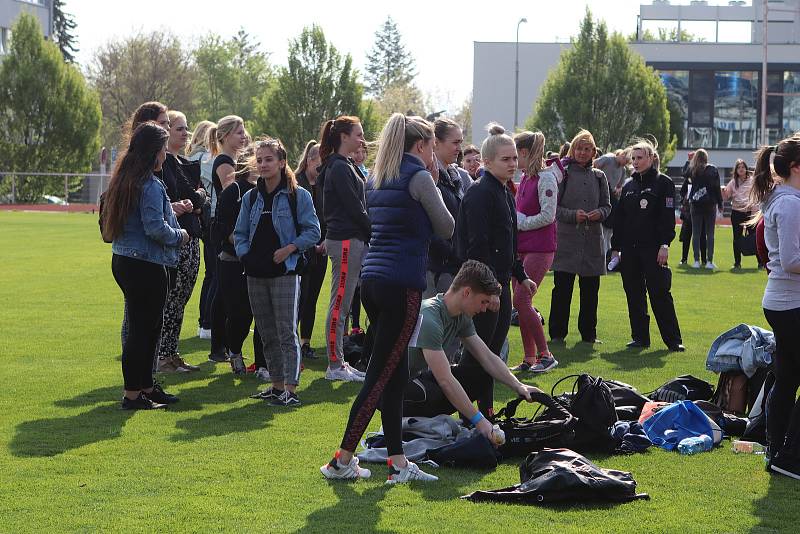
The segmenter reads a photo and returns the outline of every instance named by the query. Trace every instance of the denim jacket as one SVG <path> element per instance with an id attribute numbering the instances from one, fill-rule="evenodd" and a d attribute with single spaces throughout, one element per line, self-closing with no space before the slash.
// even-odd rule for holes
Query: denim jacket
<path id="1" fill-rule="evenodd" d="M 111 251 L 115 254 L 134 258 L 171 267 L 177 266 L 182 236 L 178 222 L 172 208 L 164 186 L 155 176 L 151 176 L 143 185 L 139 201 L 129 214 L 122 233 L 113 240 Z"/>
<path id="2" fill-rule="evenodd" d="M 287 272 L 296 268 L 299 255 L 298 251 L 304 251 L 316 245 L 320 238 L 320 229 L 318 217 L 315 211 L 311 195 L 308 191 L 298 186 L 295 193 L 297 198 L 297 218 L 301 233 L 297 235 L 287 192 L 285 188 L 281 189 L 274 198 L 272 209 L 272 221 L 282 248 L 292 243 L 299 249 L 285 260 Z M 264 207 L 264 200 L 257 187 L 252 189 L 242 197 L 240 212 L 234 230 L 234 243 L 237 257 L 241 258 L 248 253 Z"/>
<path id="3" fill-rule="evenodd" d="M 772 332 L 758 327 L 744 324 L 739 325 L 725 332 L 716 338 L 712 344 L 707 356 L 706 368 L 714 372 L 741 371 L 751 378 L 759 368 L 768 366 L 772 360 L 772 354 L 775 350 L 775 340 Z"/>

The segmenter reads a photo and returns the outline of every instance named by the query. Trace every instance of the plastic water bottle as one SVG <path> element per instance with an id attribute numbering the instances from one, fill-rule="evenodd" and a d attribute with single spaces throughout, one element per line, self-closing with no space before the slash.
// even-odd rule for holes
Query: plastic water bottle
<path id="1" fill-rule="evenodd" d="M 608 271 L 614 271 L 615 268 L 619 265 L 620 261 L 620 256 L 617 255 L 612 257 L 607 266 Z"/>
<path id="2" fill-rule="evenodd" d="M 754 454 L 761 455 L 765 454 L 766 450 L 765 446 L 757 442 L 747 441 L 741 440 L 737 440 L 732 442 L 732 452 L 737 453 Z"/>
<path id="3" fill-rule="evenodd" d="M 496 423 L 493 427 L 492 437 L 494 442 L 498 446 L 505 444 L 505 436 L 504 432 Z"/>
<path id="4" fill-rule="evenodd" d="M 704 434 L 694 437 L 687 437 L 680 441 L 677 447 L 680 454 L 686 455 L 690 455 L 701 452 L 709 451 L 713 446 L 713 441 L 710 436 Z"/>

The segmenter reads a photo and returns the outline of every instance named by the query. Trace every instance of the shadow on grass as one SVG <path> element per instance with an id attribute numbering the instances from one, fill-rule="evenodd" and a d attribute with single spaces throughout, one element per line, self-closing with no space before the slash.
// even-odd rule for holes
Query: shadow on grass
<path id="1" fill-rule="evenodd" d="M 797 525 L 800 521 L 800 510 L 797 506 L 797 481 L 779 474 L 771 474 L 766 494 L 753 501 L 753 507 L 752 514 L 760 520 L 749 532 L 753 533 L 796 532 Z"/>
<path id="2" fill-rule="evenodd" d="M 105 404 L 74 416 L 58 418 L 51 418 L 28 421 L 19 424 L 9 446 L 11 454 L 21 457 L 51 457 L 90 444 L 113 439 L 120 436 L 122 428 L 134 412 L 120 409 L 119 402 Z M 149 414 L 157 418 L 159 410 Z"/>
<path id="3" fill-rule="evenodd" d="M 334 530 L 338 532 L 393 532 L 385 530 L 378 530 L 377 525 L 381 517 L 382 510 L 379 505 L 388 491 L 392 490 L 391 486 L 382 485 L 375 487 L 371 487 L 360 493 L 355 490 L 358 482 L 330 481 L 328 483 L 339 500 L 331 506 L 317 510 L 306 518 L 306 524 L 295 531 L 297 533 L 309 534 L 318 532 L 327 534 L 331 532 L 331 520 L 335 521 L 336 526 Z"/>
<path id="4" fill-rule="evenodd" d="M 631 349 L 622 349 L 618 351 L 604 354 L 600 357 L 614 364 L 618 370 L 629 371 L 652 368 L 663 368 L 666 364 L 666 356 L 670 354 L 670 351 L 666 349 L 654 350 L 652 351 L 648 349 L 641 350 Z"/>
<path id="5" fill-rule="evenodd" d="M 180 433 L 171 436 L 169 440 L 180 442 L 193 441 L 209 437 L 217 437 L 237 433 L 241 433 L 266 428 L 275 414 L 295 410 L 300 408 L 290 408 L 274 407 L 263 401 L 254 399 L 246 405 L 233 408 L 219 412 L 208 414 L 195 418 L 189 418 L 178 421 L 175 426 Z"/>

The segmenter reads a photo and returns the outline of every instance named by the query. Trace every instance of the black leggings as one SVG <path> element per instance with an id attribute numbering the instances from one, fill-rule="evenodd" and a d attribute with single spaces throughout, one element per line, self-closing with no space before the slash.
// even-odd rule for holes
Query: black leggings
<path id="1" fill-rule="evenodd" d="M 574 282 L 576 274 L 563 271 L 554 271 L 551 310 L 549 320 L 549 332 L 551 339 L 559 338 L 563 340 L 567 336 Z M 580 289 L 580 304 L 578 320 L 578 327 L 582 340 L 592 342 L 596 337 L 598 299 L 600 276 L 578 276 Z"/>
<path id="2" fill-rule="evenodd" d="M 222 261 L 217 257 L 215 257 L 215 277 L 212 282 L 212 286 L 210 298 L 211 328 L 211 353 L 219 353 L 225 351 L 228 347 L 226 336 L 226 329 L 225 294 L 219 287 L 219 273 Z"/>
<path id="3" fill-rule="evenodd" d="M 218 261 L 217 276 L 219 290 L 224 296 L 223 302 L 225 307 L 225 337 L 228 343 L 228 347 L 232 354 L 241 354 L 243 344 L 249 333 L 253 318 L 248 293 L 246 276 L 241 263 L 237 261 Z M 255 327 L 253 341 L 256 367 L 267 367 L 263 353 L 263 345 L 257 329 Z"/>
<path id="4" fill-rule="evenodd" d="M 211 329 L 211 304 L 213 300 L 216 289 L 215 277 L 216 267 L 216 260 L 210 238 L 202 238 L 203 253 L 202 256 L 204 267 L 204 276 L 200 293 L 198 322 L 200 327 L 206 329 Z"/>
<path id="5" fill-rule="evenodd" d="M 325 276 L 328 263 L 326 255 L 314 253 L 311 261 L 302 275 L 301 280 L 301 290 L 299 315 L 300 331 L 300 338 L 310 340 L 312 336 L 315 323 L 316 311 L 318 299 Z"/>
<path id="6" fill-rule="evenodd" d="M 506 281 L 502 285 L 502 291 L 500 297 L 500 307 L 498 312 L 487 311 L 477 314 L 473 319 L 474 326 L 477 334 L 495 355 L 499 355 L 507 337 L 510 326 L 511 314 L 511 295 L 510 282 Z M 479 362 L 470 352 L 465 350 L 462 355 L 459 365 L 470 369 L 470 373 L 474 373 L 476 382 L 475 386 L 478 390 L 476 397 L 480 411 L 487 417 L 493 414 L 493 378 L 483 370 Z"/>
<path id="7" fill-rule="evenodd" d="M 115 280 L 123 293 L 127 309 L 128 329 L 122 352 L 122 368 L 125 391 L 135 391 L 152 388 L 153 384 L 152 367 L 154 354 L 158 344 L 162 324 L 163 310 L 169 286 L 166 268 L 162 265 L 115 254 L 112 258 L 112 272 Z"/>
<path id="8" fill-rule="evenodd" d="M 752 215 L 750 212 L 744 212 L 736 210 L 731 210 L 731 221 L 733 236 L 733 244 L 734 262 L 737 266 L 741 264 L 740 237 L 741 239 L 745 233 L 745 229 L 748 236 L 752 231 L 752 227 L 743 228 L 742 223 L 746 222 Z"/>
<path id="9" fill-rule="evenodd" d="M 776 347 L 774 355 L 774 365 L 775 383 L 769 394 L 767 404 L 767 433 L 772 453 L 777 452 L 785 445 L 796 456 L 800 455 L 800 402 L 796 399 L 797 391 L 800 386 L 800 308 L 784 311 L 764 310 L 765 317 L 775 333 Z"/>
<path id="10" fill-rule="evenodd" d="M 401 435 L 403 404 L 403 393 L 409 378 L 407 350 L 410 339 L 417 325 L 421 301 L 421 290 L 407 288 L 372 279 L 362 281 L 361 291 L 366 312 L 370 320 L 370 328 L 375 331 L 373 349 L 364 384 L 352 406 L 340 448 L 353 453 L 380 403 L 381 418 L 389 456 L 403 454 Z"/>
<path id="11" fill-rule="evenodd" d="M 447 398 L 430 370 L 426 370 L 407 383 L 404 393 L 403 417 L 434 417 L 442 414 L 451 415 L 457 410 Z M 483 372 L 483 369 L 472 366 L 452 365 L 451 370 L 454 377 L 460 384 L 471 401 L 476 401 L 484 391 L 485 385 L 484 380 L 479 371 Z"/>

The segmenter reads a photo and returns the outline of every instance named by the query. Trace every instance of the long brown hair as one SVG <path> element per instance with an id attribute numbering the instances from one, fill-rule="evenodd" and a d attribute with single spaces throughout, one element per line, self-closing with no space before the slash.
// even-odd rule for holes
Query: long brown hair
<path id="1" fill-rule="evenodd" d="M 350 134 L 356 124 L 360 124 L 360 118 L 353 116 L 341 116 L 333 120 L 329 120 L 324 123 L 321 129 L 320 136 L 320 157 L 323 162 L 332 154 L 338 151 L 341 144 L 341 134 Z"/>
<path id="2" fill-rule="evenodd" d="M 745 175 L 748 176 L 750 172 L 746 162 L 740 158 L 735 161 L 732 172 L 732 178 L 734 181 L 735 187 L 738 189 L 740 185 L 738 173 L 738 169 L 740 165 L 744 165 L 746 171 Z"/>
<path id="3" fill-rule="evenodd" d="M 776 145 L 762 147 L 757 154 L 755 169 L 753 175 L 753 183 L 751 191 L 751 203 L 760 204 L 772 191 L 777 184 L 773 173 L 783 179 L 789 179 L 791 172 L 791 167 L 795 164 L 800 164 L 800 135 L 796 134 L 788 138 L 785 138 Z M 771 166 L 770 159 L 774 152 Z"/>
<path id="4" fill-rule="evenodd" d="M 153 121 L 148 121 L 139 125 L 132 133 L 130 143 L 122 157 L 117 160 L 104 201 L 103 234 L 107 240 L 112 240 L 122 234 L 128 216 L 140 200 L 142 185 L 152 176 L 158 154 L 164 147 L 169 137 L 169 133 Z"/>
<path id="5" fill-rule="evenodd" d="M 130 141 L 132 133 L 140 125 L 145 122 L 150 121 L 157 122 L 158 117 L 162 114 L 168 113 L 168 107 L 161 103 L 156 101 L 150 101 L 140 105 L 126 122 L 123 126 L 123 133 L 122 142 L 123 146 Z"/>
<path id="6" fill-rule="evenodd" d="M 312 139 L 306 144 L 304 149 L 298 161 L 297 167 L 294 172 L 296 176 L 305 172 L 308 166 L 308 161 L 311 157 L 315 150 L 318 152 L 319 148 L 317 141 Z"/>
<path id="7" fill-rule="evenodd" d="M 707 151 L 701 148 L 696 150 L 693 157 L 689 167 L 689 172 L 691 177 L 694 178 L 698 177 L 705 169 L 708 165 L 709 157 Z"/>
<path id="8" fill-rule="evenodd" d="M 281 178 L 286 180 L 287 193 L 293 194 L 297 190 L 298 186 L 294 172 L 289 168 L 287 158 L 287 152 L 282 142 L 276 138 L 266 138 L 255 141 L 254 148 L 253 159 L 257 158 L 257 151 L 265 148 L 271 150 L 277 156 L 278 160 L 286 163 L 281 169 Z"/>

